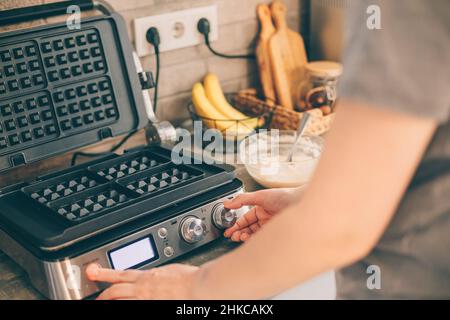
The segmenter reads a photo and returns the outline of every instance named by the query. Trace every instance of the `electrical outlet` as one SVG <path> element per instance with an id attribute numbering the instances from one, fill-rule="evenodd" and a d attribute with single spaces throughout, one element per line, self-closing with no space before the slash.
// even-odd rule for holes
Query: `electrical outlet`
<path id="1" fill-rule="evenodd" d="M 146 37 L 147 30 L 152 27 L 156 27 L 160 34 L 161 43 L 160 44 L 160 52 L 168 51 L 197 45 L 204 42 L 204 36 L 197 31 L 197 22 L 202 18 L 206 18 L 210 21 L 211 27 L 210 40 L 215 42 L 218 38 L 218 12 L 216 4 L 206 7 L 202 7 L 179 11 L 153 16 L 139 18 L 134 20 L 135 45 L 137 53 L 140 57 L 155 53 L 154 52 L 152 45 L 147 42 Z"/>

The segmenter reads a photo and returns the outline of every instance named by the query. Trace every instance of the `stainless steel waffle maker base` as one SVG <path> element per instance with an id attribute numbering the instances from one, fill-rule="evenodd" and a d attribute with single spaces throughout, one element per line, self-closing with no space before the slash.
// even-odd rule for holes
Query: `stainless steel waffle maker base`
<path id="1" fill-rule="evenodd" d="M 0 249 L 17 262 L 27 273 L 32 283 L 42 294 L 51 299 L 81 299 L 89 297 L 104 289 L 104 285 L 88 281 L 84 275 L 87 264 L 94 263 L 113 269 L 144 269 L 158 266 L 213 241 L 222 235 L 223 229 L 232 225 L 242 211 L 226 211 L 221 203 L 243 191 L 242 183 L 234 176 L 234 167 L 223 165 L 196 164 L 192 160 L 182 164 L 173 163 L 171 149 L 163 144 L 174 139 L 176 130 L 169 123 L 156 121 L 148 94 L 149 74 L 143 71 L 137 58 L 132 52 L 123 19 L 101 2 L 81 1 L 83 10 L 99 9 L 104 14 L 82 20 L 80 29 L 68 30 L 65 23 L 49 25 L 0 34 L 0 171 L 5 171 L 56 155 L 115 136 L 148 126 L 150 145 L 138 147 L 121 155 L 109 154 L 90 162 L 38 177 L 30 182 L 6 187 L 0 190 Z M 15 23 L 47 15 L 65 14 L 68 2 L 0 12 L 0 24 Z M 33 72 L 21 72 L 23 65 Z"/>

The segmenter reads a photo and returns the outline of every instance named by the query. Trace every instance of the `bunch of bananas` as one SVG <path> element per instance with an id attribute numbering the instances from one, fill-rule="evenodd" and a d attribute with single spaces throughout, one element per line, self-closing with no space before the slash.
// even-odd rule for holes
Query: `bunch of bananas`
<path id="1" fill-rule="evenodd" d="M 221 87 L 219 79 L 216 75 L 209 73 L 203 78 L 203 84 L 199 82 L 194 85 L 192 91 L 192 101 L 196 112 L 203 120 L 208 127 L 218 129 L 227 136 L 231 136 L 239 138 L 247 136 L 255 130 L 262 123 L 256 118 L 250 118 L 231 106 L 225 97 Z"/>

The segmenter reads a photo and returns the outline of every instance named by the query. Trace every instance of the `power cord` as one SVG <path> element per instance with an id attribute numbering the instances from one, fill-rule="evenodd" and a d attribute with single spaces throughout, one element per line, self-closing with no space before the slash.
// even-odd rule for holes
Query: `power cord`
<path id="1" fill-rule="evenodd" d="M 102 156 L 107 155 L 116 151 L 126 143 L 132 136 L 138 132 L 138 130 L 132 130 L 119 142 L 116 145 L 112 146 L 110 150 L 106 152 L 92 153 L 83 152 L 79 151 L 74 153 L 72 157 L 71 164 L 71 166 L 74 166 L 78 157 L 81 157 L 94 158 Z"/>
<path id="2" fill-rule="evenodd" d="M 160 41 L 160 36 L 157 28 L 153 27 L 148 30 L 146 34 L 146 38 L 149 43 L 153 45 L 155 51 L 156 61 L 156 77 L 154 91 L 154 97 L 153 106 L 155 114 L 157 110 L 158 94 L 158 89 L 160 70 L 160 53 L 159 49 Z M 73 154 L 71 162 L 71 166 L 75 165 L 78 157 L 84 157 L 93 158 L 103 156 L 112 153 L 116 151 L 126 143 L 132 136 L 138 132 L 138 130 L 132 130 L 119 142 L 111 148 L 108 152 L 92 153 L 82 152 L 80 151 Z"/>
<path id="3" fill-rule="evenodd" d="M 149 43 L 153 45 L 155 53 L 156 61 L 156 75 L 154 93 L 154 101 L 153 103 L 155 115 L 157 110 L 158 95 L 160 68 L 160 53 L 159 49 L 160 41 L 160 36 L 157 28 L 156 27 L 152 27 L 150 28 L 149 28 L 146 34 L 146 38 Z"/>
<path id="4" fill-rule="evenodd" d="M 210 43 L 209 35 L 211 31 L 211 28 L 209 20 L 205 18 L 201 18 L 197 24 L 197 28 L 200 33 L 204 35 L 205 43 L 209 50 L 215 55 L 223 58 L 230 59 L 245 59 L 254 60 L 256 59 L 256 55 L 252 54 L 244 55 L 232 55 L 220 53 L 218 52 L 213 48 L 212 47 Z"/>

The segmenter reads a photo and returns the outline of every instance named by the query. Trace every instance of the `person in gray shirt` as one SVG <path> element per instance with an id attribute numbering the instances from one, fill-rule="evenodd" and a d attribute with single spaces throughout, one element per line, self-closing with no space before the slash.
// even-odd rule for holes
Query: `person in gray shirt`
<path id="1" fill-rule="evenodd" d="M 231 210 L 246 205 L 255 206 L 224 233 L 234 241 L 245 241 L 243 245 L 230 253 L 200 267 L 170 265 L 146 271 L 131 270 L 120 272 L 93 265 L 86 270 L 90 280 L 112 282 L 112 286 L 100 295 L 100 299 L 134 298 L 151 299 L 165 299 L 266 298 L 303 282 L 324 271 L 337 269 L 338 298 L 401 298 L 450 298 L 450 64 L 450 0 L 416 0 L 348 1 L 346 47 L 344 57 L 345 72 L 341 84 L 341 95 L 333 128 L 327 136 L 325 149 L 315 174 L 305 193 L 300 196 L 298 189 L 276 189 L 244 194 L 224 204 Z M 368 7 L 379 13 L 380 23 L 371 23 Z"/>

